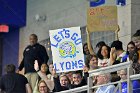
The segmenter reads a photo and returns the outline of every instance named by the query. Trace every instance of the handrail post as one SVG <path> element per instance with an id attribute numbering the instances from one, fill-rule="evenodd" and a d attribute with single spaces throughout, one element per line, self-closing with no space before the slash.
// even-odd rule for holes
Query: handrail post
<path id="1" fill-rule="evenodd" d="M 89 76 L 88 79 L 88 86 L 87 90 L 88 92 L 86 93 L 92 93 L 92 89 L 91 88 L 93 85 L 93 80 L 91 76 Z"/>
<path id="2" fill-rule="evenodd" d="M 134 81 L 131 81 L 130 76 L 131 74 L 132 76 L 132 68 L 130 64 L 130 67 L 127 68 L 127 93 L 133 93 L 133 92 L 132 88 L 133 90 L 132 86 L 132 82 Z"/>

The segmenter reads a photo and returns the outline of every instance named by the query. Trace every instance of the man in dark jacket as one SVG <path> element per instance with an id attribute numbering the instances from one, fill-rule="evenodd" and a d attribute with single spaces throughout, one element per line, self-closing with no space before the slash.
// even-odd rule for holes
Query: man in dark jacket
<path id="1" fill-rule="evenodd" d="M 46 51 L 45 47 L 41 45 L 38 43 L 37 44 L 38 38 L 36 34 L 31 34 L 29 38 L 30 42 L 30 46 L 29 44 L 25 49 L 23 53 L 23 59 L 20 64 L 17 72 L 22 70 L 24 66 L 25 70 L 25 75 L 29 82 L 32 88 L 33 89 L 34 89 L 36 82 L 38 78 L 38 76 L 34 68 L 34 65 L 35 61 L 38 61 L 39 67 L 40 68 L 43 63 L 46 63 L 46 65 L 49 58 Z"/>
<path id="2" fill-rule="evenodd" d="M 28 82 L 26 77 L 20 74 L 15 73 L 15 66 L 12 64 L 10 64 L 6 66 L 5 71 L 6 69 L 7 74 L 1 77 L 0 82 L 0 93 L 3 91 L 5 91 L 7 93 L 26 93 L 26 89 L 27 91 L 27 93 L 32 93 L 31 87 L 30 86 Z"/>

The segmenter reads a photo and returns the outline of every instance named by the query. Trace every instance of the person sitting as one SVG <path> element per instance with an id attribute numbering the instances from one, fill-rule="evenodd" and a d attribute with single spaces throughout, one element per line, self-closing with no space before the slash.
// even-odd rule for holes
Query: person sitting
<path id="1" fill-rule="evenodd" d="M 39 93 L 50 93 L 50 89 L 49 88 L 44 80 L 40 80 L 38 84 L 38 87 Z"/>
<path id="2" fill-rule="evenodd" d="M 132 83 L 133 88 L 131 89 L 133 89 L 133 93 L 140 93 L 140 81 L 136 80 L 133 80 Z M 122 80 L 126 80 L 127 78 L 127 71 L 128 70 L 124 69 L 119 71 L 119 75 L 121 79 Z M 122 92 L 120 93 L 127 93 L 127 82 L 123 82 L 121 85 L 122 89 Z M 119 91 L 116 92 L 119 93 Z"/>
<path id="3" fill-rule="evenodd" d="M 100 85 L 110 83 L 111 77 L 110 73 L 106 73 L 108 74 L 100 74 L 97 76 L 96 77 L 97 81 L 97 85 Z M 115 86 L 113 85 L 108 85 L 104 86 L 98 87 L 95 93 L 114 93 Z"/>
<path id="4" fill-rule="evenodd" d="M 0 82 L 0 90 L 1 90 L 0 93 L 1 93 L 1 91 L 5 91 L 7 93 L 32 93 L 32 90 L 30 86 L 26 77 L 20 74 L 16 73 L 15 74 L 15 69 L 16 69 L 15 65 L 11 64 L 7 64 L 9 65 L 6 65 L 5 70 L 7 74 L 5 74 L 5 75 L 1 77 Z"/>

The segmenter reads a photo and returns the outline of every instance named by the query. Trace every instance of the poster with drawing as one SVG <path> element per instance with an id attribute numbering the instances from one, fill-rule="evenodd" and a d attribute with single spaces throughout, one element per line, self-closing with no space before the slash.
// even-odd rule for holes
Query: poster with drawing
<path id="1" fill-rule="evenodd" d="M 51 44 L 52 55 L 53 57 L 53 61 L 54 69 L 55 67 L 57 73 L 70 71 L 81 70 L 85 64 L 84 63 L 84 58 L 82 44 L 81 34 L 80 27 L 73 27 L 69 28 L 64 28 L 60 29 L 52 30 L 49 31 Z"/>
<path id="2" fill-rule="evenodd" d="M 103 31 L 115 31 L 117 28 L 118 21 L 117 20 L 117 6 L 100 6 L 98 7 L 92 7 L 88 8 L 87 15 L 87 29 L 90 31 L 88 32 Z"/>

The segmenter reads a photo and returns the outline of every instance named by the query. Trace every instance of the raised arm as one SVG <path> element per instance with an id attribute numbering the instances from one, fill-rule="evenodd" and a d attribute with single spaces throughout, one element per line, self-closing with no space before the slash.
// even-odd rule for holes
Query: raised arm
<path id="1" fill-rule="evenodd" d="M 89 51 L 91 55 L 95 55 L 96 54 L 93 49 L 91 44 L 90 35 L 90 34 L 87 28 L 86 27 L 87 37 L 87 42 Z"/>
<path id="2" fill-rule="evenodd" d="M 118 24 L 116 31 L 115 29 L 115 40 L 119 40 L 118 33 L 120 30 L 120 28 Z"/>

